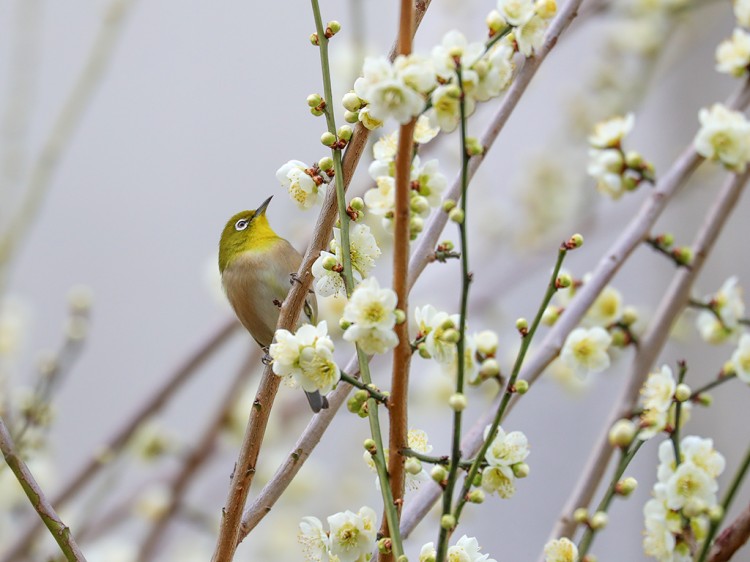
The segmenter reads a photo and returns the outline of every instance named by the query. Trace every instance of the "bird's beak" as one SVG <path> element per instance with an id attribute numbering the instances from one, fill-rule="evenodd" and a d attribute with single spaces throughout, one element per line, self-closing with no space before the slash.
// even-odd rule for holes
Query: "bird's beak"
<path id="1" fill-rule="evenodd" d="M 257 216 L 264 215 L 267 208 L 273 196 L 270 196 L 270 197 L 266 199 L 256 211 L 255 214 Z"/>

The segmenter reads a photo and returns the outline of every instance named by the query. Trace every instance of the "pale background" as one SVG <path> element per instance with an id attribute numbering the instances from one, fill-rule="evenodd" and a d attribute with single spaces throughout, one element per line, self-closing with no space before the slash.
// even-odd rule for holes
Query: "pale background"
<path id="1" fill-rule="evenodd" d="M 184 356 L 232 313 L 217 300 L 213 272 L 219 233 L 229 215 L 275 194 L 268 216 L 280 233 L 302 248 L 316 217 L 293 206 L 274 179 L 274 171 L 289 158 L 312 162 L 326 154 L 317 139 L 325 124 L 308 113 L 305 96 L 322 89 L 316 50 L 307 42 L 314 23 L 306 2 L 211 2 L 163 0 L 136 3 L 109 67 L 54 176 L 47 198 L 13 265 L 6 293 L 22 301 L 28 313 L 23 349 L 14 371 L 17 385 L 29 384 L 38 352 L 57 346 L 66 316 L 66 295 L 73 284 L 87 284 L 95 294 L 91 333 L 84 353 L 55 398 L 56 422 L 51 433 L 49 490 L 66 480 L 158 385 Z M 506 358 L 516 349 L 511 329 L 516 316 L 532 316 L 560 238 L 580 230 L 588 243 L 566 264 L 579 278 L 592 266 L 647 193 L 647 187 L 615 204 L 597 197 L 590 180 L 583 178 L 571 196 L 574 208 L 592 208 L 532 246 L 507 243 L 524 212 L 518 196 L 532 167 L 570 153 L 579 170 L 587 152 L 567 126 L 572 97 L 588 92 L 600 47 L 611 32 L 605 16 L 575 28 L 541 69 L 473 185 L 469 211 L 475 299 L 489 299 L 471 319 L 471 329 L 494 328 L 502 334 Z M 628 369 L 630 351 L 608 372 L 595 378 L 587 391 L 576 397 L 544 379 L 504 423 L 506 430 L 524 430 L 532 444 L 531 477 L 519 483 L 516 497 L 469 508 L 457 534 L 477 535 L 483 550 L 499 561 L 535 561 Z M 625 108 L 637 112 L 636 130 L 627 142 L 655 162 L 658 176 L 694 135 L 698 108 L 725 99 L 737 85 L 713 70 L 713 50 L 733 27 L 729 2 L 714 2 L 681 20 L 654 72 L 646 98 Z M 102 1 L 0 0 L 0 108 L 5 108 L 15 86 L 9 82 L 9 53 L 19 34 L 31 40 L 29 118 L 21 159 L 26 174 L 89 51 L 106 4 Z M 375 478 L 361 460 L 361 440 L 367 436 L 367 422 L 343 411 L 305 469 L 291 499 L 281 503 L 239 549 L 236 560 L 302 560 L 295 538 L 298 518 L 372 505 L 379 512 Z M 186 446 L 192 442 L 251 342 L 245 334 L 237 336 L 170 405 L 159 421 Z M 655 443 L 648 443 L 630 471 L 641 483 L 631 500 L 614 502 L 610 527 L 597 538 L 592 552 L 611 562 L 641 561 L 642 508 L 655 477 Z M 717 408 L 696 411 L 685 432 L 712 437 L 729 464 L 723 486 L 747 447 L 748 389 L 738 384 L 716 391 Z M 747 246 L 750 200 L 742 201 L 698 284 L 701 294 L 712 292 L 732 273 L 750 281 Z M 434 1 L 417 36 L 417 50 L 426 51 L 454 27 L 480 41 L 491 2 Z M 671 229 L 681 243 L 689 243 L 724 174 L 706 164 L 660 222 L 656 232 Z M 672 275 L 673 266 L 643 247 L 613 283 L 647 316 Z M 189 496 L 191 505 L 218 519 L 238 442 L 225 439 L 221 453 Z M 687 321 L 684 340 L 670 346 L 659 362 L 685 358 L 690 364 L 689 382 L 708 380 L 731 354 L 731 345 L 713 349 L 701 344 Z M 340 19 L 344 29 L 332 44 L 338 93 L 345 92 L 356 67 L 351 2 L 325 2 L 324 19 Z M 430 302 L 447 310 L 458 310 L 458 262 L 430 267 L 411 298 L 414 306 Z M 365 14 L 361 37 L 367 51 L 376 54 L 389 50 L 396 26 L 396 2 L 360 2 Z M 176 468 L 174 461 L 145 467 L 134 461 L 103 483 L 120 499 Z M 208 559 L 213 535 L 178 525 L 159 559 Z M 447 408 L 417 405 L 410 425 L 428 430 L 437 454 L 448 450 Z M 260 462 L 270 473 L 297 435 L 273 430 Z M 426 394 L 439 376 L 426 362 L 414 359 L 414 392 Z M 450 180 L 456 169 L 456 135 L 441 140 L 441 162 Z M 137 545 L 145 526 L 134 516 L 132 521 L 107 536 Z M 422 544 L 438 535 L 432 518 L 407 545 L 414 560 Z M 22 2 L 39 11 L 36 23 L 21 33 L 17 18 Z M 496 101 L 470 121 L 472 134 L 479 134 Z M 374 272 L 382 283 L 389 282 L 388 252 Z M 6 220 L 18 196 L 0 201 L 0 220 Z M 369 185 L 364 164 L 352 185 L 360 192 Z M 374 376 L 387 386 L 387 364 L 378 361 Z M 94 555 L 101 545 L 83 544 L 92 561 L 113 559 Z M 310 413 L 301 407 L 296 428 L 304 427 Z M 279 400 L 290 402 L 300 397 L 283 388 Z"/>

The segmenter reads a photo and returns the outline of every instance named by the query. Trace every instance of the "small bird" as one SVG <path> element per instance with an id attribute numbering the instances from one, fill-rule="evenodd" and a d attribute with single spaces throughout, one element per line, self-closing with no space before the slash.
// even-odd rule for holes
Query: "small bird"
<path id="1" fill-rule="evenodd" d="M 231 217 L 223 229 L 219 247 L 219 267 L 225 292 L 239 320 L 255 340 L 267 353 L 273 339 L 280 312 L 280 307 L 287 295 L 302 260 L 301 254 L 286 240 L 278 236 L 271 227 L 265 214 L 272 197 L 268 197 L 256 210 L 242 211 Z M 307 322 L 314 323 L 317 312 L 317 303 L 313 292 L 305 300 L 304 311 L 300 318 L 300 324 Z M 327 399 L 317 392 L 306 394 L 312 410 L 317 413 L 328 406 Z"/>

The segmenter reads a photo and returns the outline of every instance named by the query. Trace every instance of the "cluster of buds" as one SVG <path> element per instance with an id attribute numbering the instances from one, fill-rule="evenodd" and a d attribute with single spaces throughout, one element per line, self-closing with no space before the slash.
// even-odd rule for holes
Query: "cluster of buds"
<path id="1" fill-rule="evenodd" d="M 334 20 L 327 23 L 324 31 L 324 35 L 326 39 L 330 39 L 341 30 L 341 25 L 338 21 Z M 315 46 L 319 46 L 320 42 L 319 36 L 317 32 L 313 32 L 309 37 L 311 44 Z"/>
<path id="2" fill-rule="evenodd" d="M 588 174 L 597 180 L 597 189 L 615 199 L 619 199 L 626 191 L 635 191 L 644 181 L 653 184 L 655 180 L 654 168 L 652 164 L 644 160 L 641 154 L 635 151 L 625 151 L 622 147 L 622 141 L 625 135 L 633 128 L 634 118 L 631 113 L 624 117 L 616 117 L 597 124 L 589 140 L 591 147 L 589 154 Z"/>
<path id="3" fill-rule="evenodd" d="M 347 401 L 347 409 L 352 413 L 356 414 L 362 418 L 366 418 L 368 415 L 368 402 L 369 394 L 366 390 L 360 389 L 355 392 Z"/>
<path id="4" fill-rule="evenodd" d="M 499 364 L 495 357 L 497 352 L 498 344 L 498 338 L 496 333 L 490 330 L 485 330 L 474 335 L 474 341 L 476 348 L 475 356 L 479 369 L 477 378 L 469 381 L 469 384 L 476 385 L 486 380 L 495 378 L 499 379 L 501 375 Z"/>
<path id="5" fill-rule="evenodd" d="M 320 139 L 322 144 L 334 150 L 341 150 L 346 147 L 353 134 L 353 130 L 349 125 L 345 125 L 340 127 L 335 135 L 329 131 L 322 134 Z"/>
<path id="6" fill-rule="evenodd" d="M 449 259 L 456 259 L 460 257 L 460 253 L 454 251 L 455 247 L 453 242 L 446 240 L 439 243 L 436 248 L 435 255 L 435 260 L 444 263 Z"/>
<path id="7" fill-rule="evenodd" d="M 687 246 L 674 246 L 674 239 L 673 235 L 669 233 L 665 233 L 648 239 L 647 243 L 657 251 L 669 257 L 677 266 L 690 267 L 693 259 L 693 252 L 691 247 Z"/>

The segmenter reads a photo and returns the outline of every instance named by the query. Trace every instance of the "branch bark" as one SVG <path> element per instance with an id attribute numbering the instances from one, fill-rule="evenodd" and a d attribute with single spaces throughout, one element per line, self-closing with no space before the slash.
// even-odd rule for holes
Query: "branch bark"
<path id="1" fill-rule="evenodd" d="M 740 514 L 717 538 L 709 554 L 709 562 L 725 562 L 731 559 L 736 552 L 747 542 L 750 537 L 750 505 L 748 505 Z"/>

